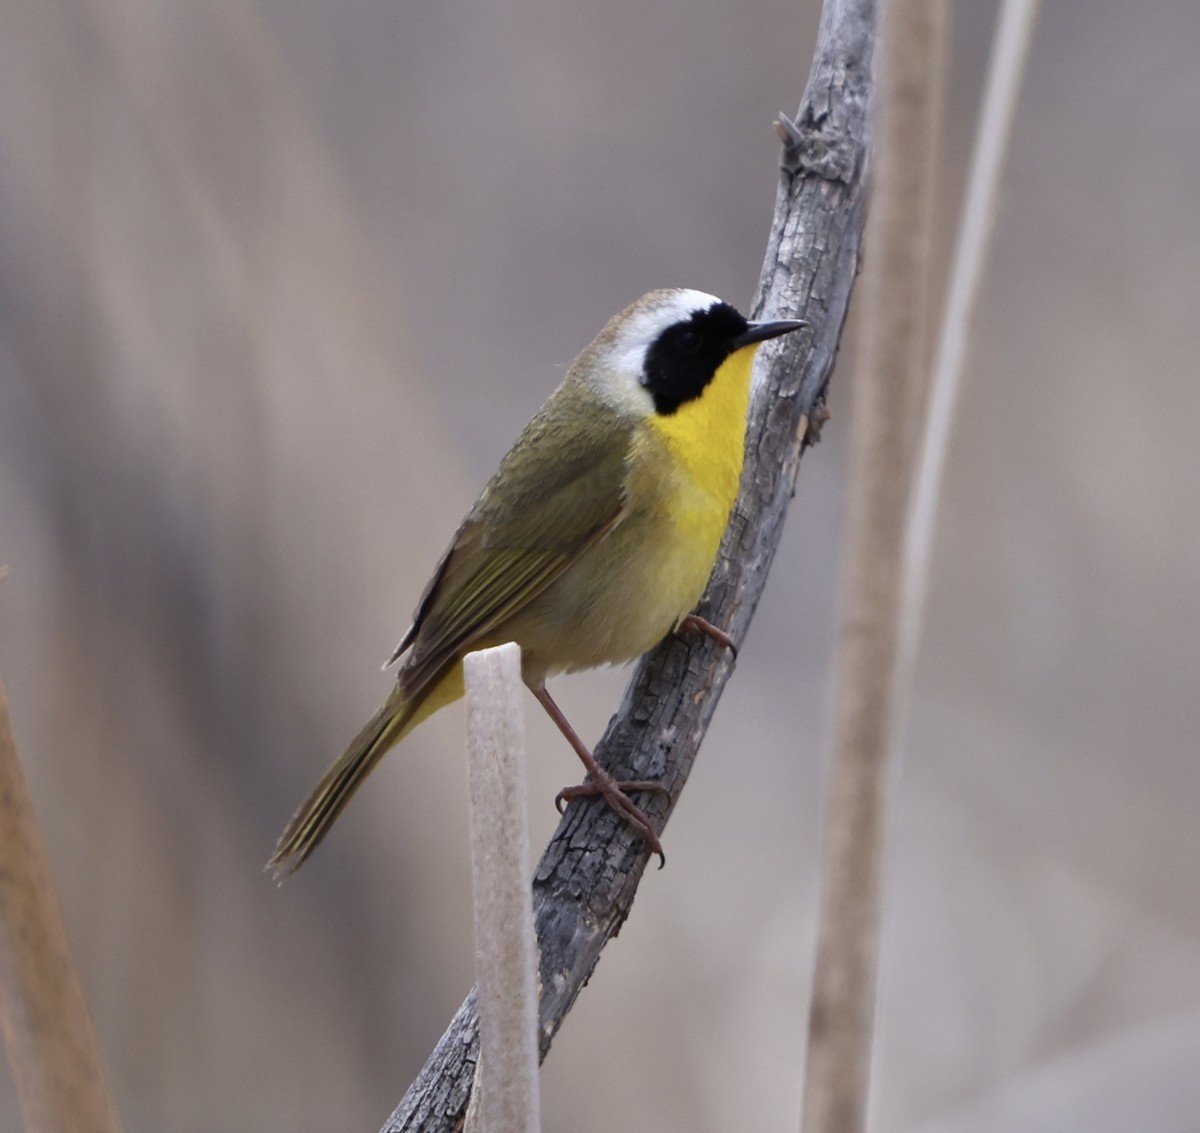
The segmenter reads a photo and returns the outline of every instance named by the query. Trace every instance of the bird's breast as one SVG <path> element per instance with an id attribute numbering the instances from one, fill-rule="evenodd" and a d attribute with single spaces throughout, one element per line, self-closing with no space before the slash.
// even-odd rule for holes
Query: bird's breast
<path id="1" fill-rule="evenodd" d="M 519 617 L 512 627 L 529 655 L 529 670 L 545 675 L 629 661 L 650 649 L 696 606 L 707 583 L 738 489 L 743 462 L 752 349 L 732 354 L 700 397 L 667 416 L 656 415 L 640 422 L 631 435 L 625 486 L 625 517 Z"/>
<path id="2" fill-rule="evenodd" d="M 706 463 L 678 459 L 660 435 L 648 427 L 634 439 L 627 488 L 628 517 L 589 551 L 584 562 L 565 573 L 539 605 L 552 614 L 553 630 L 543 636 L 542 654 L 548 672 L 582 669 L 634 659 L 658 643 L 696 605 L 709 578 L 737 490 L 742 455 L 739 432 L 737 448 L 709 448 Z"/>
<path id="3" fill-rule="evenodd" d="M 655 534 L 647 539 L 643 585 L 633 602 L 643 606 L 642 620 L 654 629 L 656 641 L 696 605 L 709 578 L 737 491 L 742 462 L 741 435 L 736 446 L 711 445 L 703 453 L 692 450 L 687 458 L 669 448 L 662 464 L 658 489 L 661 495 L 651 510 Z"/>

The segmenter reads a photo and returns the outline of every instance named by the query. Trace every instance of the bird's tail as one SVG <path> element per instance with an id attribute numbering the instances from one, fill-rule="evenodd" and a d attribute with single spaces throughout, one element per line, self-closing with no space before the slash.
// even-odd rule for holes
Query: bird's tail
<path id="1" fill-rule="evenodd" d="M 461 666 L 457 665 L 426 696 L 406 698 L 397 686 L 379 710 L 361 730 L 343 754 L 330 768 L 295 813 L 280 837 L 267 867 L 281 880 L 299 868 L 325 836 L 352 796 L 386 752 L 431 713 L 462 694 Z"/>

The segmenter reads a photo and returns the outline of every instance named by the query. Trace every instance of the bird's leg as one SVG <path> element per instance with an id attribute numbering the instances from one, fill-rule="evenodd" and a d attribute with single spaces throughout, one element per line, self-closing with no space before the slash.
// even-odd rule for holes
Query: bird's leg
<path id="1" fill-rule="evenodd" d="M 565 805 L 577 798 L 598 794 L 618 813 L 643 835 L 651 851 L 660 857 L 660 867 L 665 864 L 665 855 L 660 841 L 644 812 L 628 796 L 629 791 L 651 791 L 667 795 L 667 789 L 660 783 L 650 780 L 620 781 L 598 764 L 590 751 L 580 738 L 550 695 L 544 684 L 530 685 L 530 690 L 570 744 L 584 765 L 591 779 L 577 786 L 566 788 L 557 795 L 556 802 L 561 814 Z"/>
<path id="2" fill-rule="evenodd" d="M 727 633 L 700 616 L 695 614 L 689 614 L 680 621 L 677 630 L 692 629 L 704 633 L 722 646 L 729 650 L 735 661 L 738 655 L 738 649 L 732 638 Z"/>

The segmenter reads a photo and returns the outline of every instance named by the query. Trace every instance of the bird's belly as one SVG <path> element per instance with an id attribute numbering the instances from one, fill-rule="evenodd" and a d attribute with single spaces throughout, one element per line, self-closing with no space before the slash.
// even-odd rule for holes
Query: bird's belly
<path id="1" fill-rule="evenodd" d="M 594 547 L 529 606 L 512 628 L 532 667 L 545 675 L 625 662 L 638 657 L 660 641 L 695 607 L 709 578 L 731 506 L 685 480 L 665 499 L 633 516 Z"/>

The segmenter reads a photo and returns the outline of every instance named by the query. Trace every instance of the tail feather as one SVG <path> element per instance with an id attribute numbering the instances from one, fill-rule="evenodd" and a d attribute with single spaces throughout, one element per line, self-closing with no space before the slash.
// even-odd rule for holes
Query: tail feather
<path id="1" fill-rule="evenodd" d="M 363 781 L 383 756 L 416 721 L 418 703 L 404 699 L 396 689 L 382 707 L 361 730 L 344 753 L 325 774 L 288 823 L 267 866 L 280 881 L 300 867 L 325 836 Z"/>

